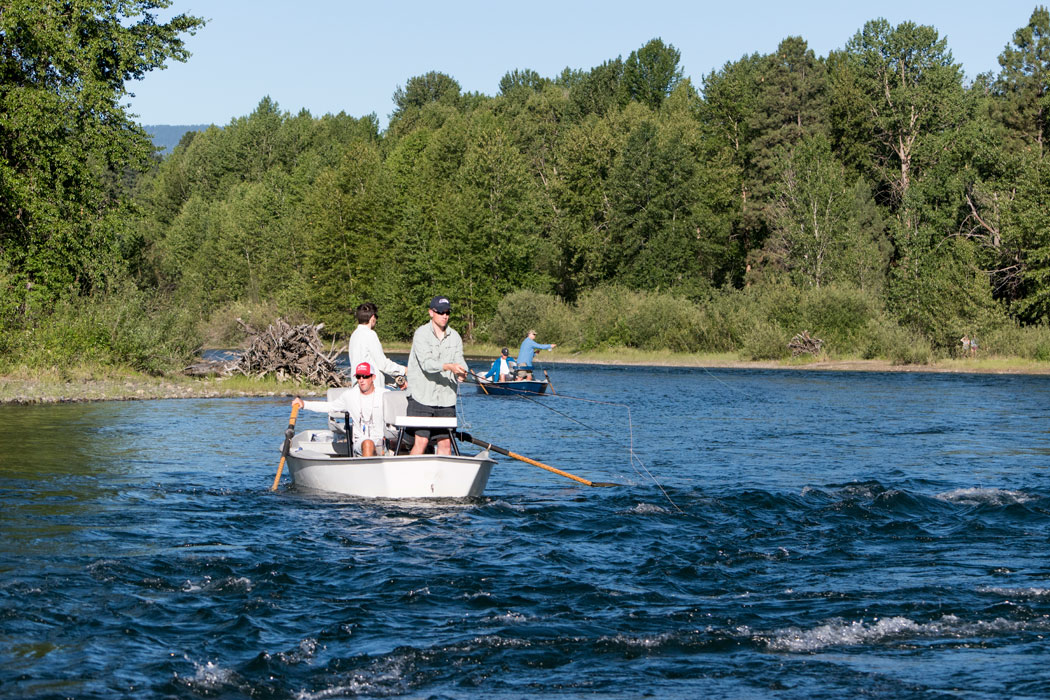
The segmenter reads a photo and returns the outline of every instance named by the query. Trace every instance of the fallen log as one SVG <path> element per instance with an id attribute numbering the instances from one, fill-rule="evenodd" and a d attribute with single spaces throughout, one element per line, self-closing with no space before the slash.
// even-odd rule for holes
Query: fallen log
<path id="1" fill-rule="evenodd" d="M 808 354 L 815 355 L 820 353 L 823 344 L 823 340 L 811 337 L 808 331 L 804 331 L 795 335 L 788 344 L 788 348 L 792 350 L 792 356 L 797 356 L 801 354 Z"/>
<path id="2" fill-rule="evenodd" d="M 279 381 L 306 382 L 334 387 L 347 386 L 347 379 L 336 366 L 337 351 L 324 352 L 320 334 L 324 324 L 292 326 L 279 317 L 265 331 L 259 331 L 237 317 L 238 322 L 249 337 L 246 349 L 237 360 L 229 364 L 226 374 L 240 373 L 246 376 L 261 378 L 271 374 L 277 377 Z"/>

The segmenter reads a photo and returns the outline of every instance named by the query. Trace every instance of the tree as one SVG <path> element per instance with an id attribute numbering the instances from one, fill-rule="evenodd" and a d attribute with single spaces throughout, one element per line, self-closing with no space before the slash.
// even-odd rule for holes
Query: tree
<path id="1" fill-rule="evenodd" d="M 869 288 L 880 288 L 888 260 L 888 241 L 884 237 L 884 227 L 876 216 L 864 215 L 875 210 L 866 186 L 860 181 L 851 182 L 845 168 L 835 159 L 826 136 L 818 135 L 806 139 L 791 149 L 781 147 L 779 162 L 780 178 L 774 190 L 775 200 L 772 217 L 774 232 L 765 246 L 770 260 L 788 270 L 797 286 L 821 287 L 832 281 L 841 281 Z"/>
<path id="2" fill-rule="evenodd" d="M 1028 24 L 1015 32 L 1012 45 L 1007 45 L 998 60 L 1002 70 L 993 86 L 995 94 L 999 97 L 999 117 L 1008 128 L 1008 133 L 1022 148 L 1029 149 L 1041 160 L 1047 147 L 1047 141 L 1050 136 L 1050 14 L 1045 6 L 1039 6 L 1033 12 Z"/>
<path id="3" fill-rule="evenodd" d="M 877 181 L 889 186 L 891 206 L 898 210 L 904 230 L 914 230 L 918 224 L 914 211 L 902 207 L 915 176 L 916 157 L 926 138 L 954 127 L 962 115 L 961 102 L 963 96 L 961 67 L 954 61 L 945 41 L 933 27 L 905 22 L 893 28 L 884 18 L 868 22 L 848 43 L 845 50 L 847 70 L 837 74 L 836 90 L 844 97 L 858 100 L 866 129 L 858 133 L 869 134 L 871 161 L 865 164 Z"/>
<path id="4" fill-rule="evenodd" d="M 172 60 L 185 61 L 189 56 L 180 36 L 195 33 L 204 20 L 182 14 L 159 24 L 153 11 L 171 6 L 171 0 L 80 0 L 71 3 L 54 0 L 8 0 L 0 9 L 0 273 L 4 273 L 4 296 L 16 300 L 23 320 L 48 310 L 57 297 L 92 292 L 121 271 L 120 240 L 125 231 L 122 217 L 124 173 L 129 169 L 146 169 L 153 149 L 148 136 L 129 116 L 121 100 L 130 95 L 125 84 Z"/>
<path id="5" fill-rule="evenodd" d="M 423 75 L 410 78 L 404 88 L 398 86 L 393 96 L 395 108 L 390 117 L 390 130 L 394 133 L 410 130 L 418 120 L 422 111 L 429 105 L 440 105 L 451 108 L 457 107 L 461 97 L 461 88 L 458 82 L 446 74 L 434 70 Z"/>
<path id="6" fill-rule="evenodd" d="M 680 52 L 672 45 L 663 43 L 661 39 L 655 38 L 646 43 L 643 47 L 631 53 L 623 67 L 623 87 L 630 99 L 638 101 L 653 109 L 658 109 L 665 98 L 671 93 L 682 77 L 682 71 L 679 66 Z"/>
<path id="7" fill-rule="evenodd" d="M 782 148 L 790 148 L 804 139 L 827 131 L 827 83 L 825 67 L 801 37 L 789 37 L 781 42 L 775 53 L 762 57 L 757 70 L 755 105 L 749 116 L 749 129 L 753 135 L 751 160 L 754 170 L 755 194 L 762 206 L 768 202 L 772 188 L 778 179 L 778 155 Z"/>
<path id="8" fill-rule="evenodd" d="M 520 70 L 516 69 L 505 74 L 499 83 L 499 94 L 505 96 L 517 91 L 534 92 L 541 91 L 549 81 L 541 77 L 536 71 L 529 69 Z"/>

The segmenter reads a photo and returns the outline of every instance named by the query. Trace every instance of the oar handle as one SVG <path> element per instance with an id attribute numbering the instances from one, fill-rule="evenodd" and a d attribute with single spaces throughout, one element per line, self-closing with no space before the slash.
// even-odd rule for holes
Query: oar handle
<path id="1" fill-rule="evenodd" d="M 285 432 L 285 438 L 281 452 L 281 458 L 277 472 L 272 486 L 270 491 L 276 491 L 278 486 L 285 462 L 289 452 L 290 443 L 294 433 L 294 428 L 299 408 L 298 402 L 293 402 L 288 426 Z"/>
<path id="2" fill-rule="evenodd" d="M 488 442 L 475 438 L 468 433 L 457 432 L 457 439 L 472 443 L 476 445 L 551 472 L 591 487 L 610 487 L 619 486 L 618 484 L 606 482 L 593 482 L 583 478 L 508 450 Z"/>

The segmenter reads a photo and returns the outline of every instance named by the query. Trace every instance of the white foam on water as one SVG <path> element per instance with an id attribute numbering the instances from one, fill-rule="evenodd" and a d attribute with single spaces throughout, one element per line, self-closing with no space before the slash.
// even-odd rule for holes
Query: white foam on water
<path id="1" fill-rule="evenodd" d="M 188 678 L 181 678 L 177 672 L 174 675 L 176 681 L 181 682 L 195 689 L 206 690 L 215 690 L 233 681 L 234 677 L 233 671 L 221 667 L 210 661 L 203 664 L 194 661 L 195 675 Z"/>
<path id="2" fill-rule="evenodd" d="M 807 630 L 793 627 L 775 631 L 765 641 L 770 650 L 792 652 L 815 652 L 831 647 L 879 645 L 910 639 L 956 639 L 972 637 L 988 637 L 1025 630 L 1050 630 L 1050 617 L 1046 616 L 1032 620 L 1015 621 L 998 618 L 988 621 L 977 621 L 967 622 L 954 615 L 946 615 L 938 620 L 925 623 L 920 623 L 905 617 L 876 618 L 870 621 L 860 620 L 856 621 L 838 620 Z"/>
<path id="3" fill-rule="evenodd" d="M 974 487 L 970 488 L 962 488 L 934 495 L 936 499 L 967 505 L 1007 505 L 1017 503 L 1023 503 L 1033 500 L 1033 497 L 1020 491 L 995 488 L 985 488 Z"/>
<path id="4" fill-rule="evenodd" d="M 633 508 L 626 512 L 637 514 L 665 514 L 669 512 L 669 510 L 661 506 L 647 503 L 639 503 Z"/>
<path id="5" fill-rule="evenodd" d="M 1023 599 L 1050 597 L 1050 589 L 1040 588 L 1018 588 L 996 587 L 987 586 L 977 588 L 977 591 L 983 593 L 991 593 L 1000 595 L 1006 598 Z"/>
<path id="6" fill-rule="evenodd" d="M 495 622 L 508 623 L 522 623 L 527 622 L 528 618 L 523 614 L 511 611 L 507 611 L 506 613 L 488 618 L 488 620 Z"/>
<path id="7" fill-rule="evenodd" d="M 663 633 L 652 636 L 636 637 L 622 634 L 618 634 L 614 636 L 603 636 L 599 638 L 599 642 L 611 642 L 631 647 L 645 648 L 648 649 L 657 648 L 668 642 L 673 637 L 672 633 Z"/>

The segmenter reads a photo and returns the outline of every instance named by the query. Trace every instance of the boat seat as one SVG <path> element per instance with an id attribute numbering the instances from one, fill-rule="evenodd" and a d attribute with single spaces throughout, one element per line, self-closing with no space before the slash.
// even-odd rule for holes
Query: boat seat
<path id="1" fill-rule="evenodd" d="M 428 428 L 435 429 L 438 433 L 447 432 L 452 441 L 452 449 L 455 454 L 459 454 L 458 446 L 455 439 L 454 433 L 458 423 L 456 417 L 423 417 L 407 416 L 408 397 L 405 391 L 388 391 L 384 396 L 384 413 L 387 423 L 398 431 L 395 446 L 395 454 L 400 452 L 401 447 L 405 444 L 405 433 L 408 428 Z"/>
<path id="2" fill-rule="evenodd" d="M 330 409 L 328 413 L 328 428 L 339 436 L 345 436 L 345 420 L 346 412 L 341 410 L 334 410 Z M 351 389 L 347 387 L 328 388 L 326 399 L 329 404 L 340 400 L 343 393 Z"/>

